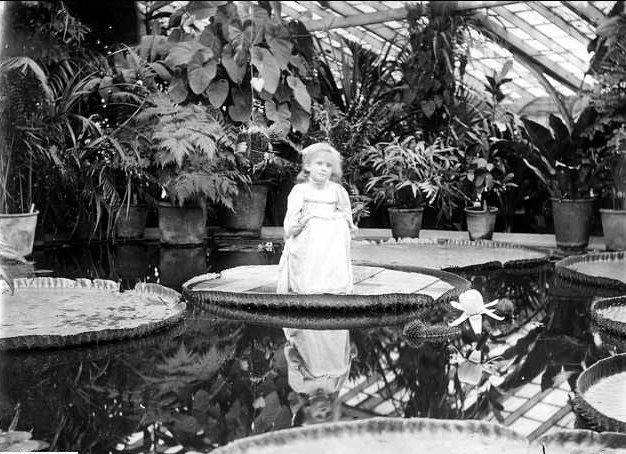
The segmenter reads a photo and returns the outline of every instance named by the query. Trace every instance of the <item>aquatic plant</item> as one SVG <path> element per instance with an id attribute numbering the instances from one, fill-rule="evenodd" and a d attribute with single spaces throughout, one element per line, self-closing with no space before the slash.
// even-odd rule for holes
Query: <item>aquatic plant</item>
<path id="1" fill-rule="evenodd" d="M 498 304 L 499 300 L 495 300 L 489 303 L 484 304 L 482 296 L 477 290 L 472 289 L 462 293 L 459 297 L 459 301 L 451 301 L 450 303 L 454 308 L 464 312 L 457 319 L 449 323 L 450 326 L 457 326 L 469 319 L 470 324 L 473 330 L 477 334 L 481 334 L 482 330 L 482 316 L 486 315 L 496 320 L 503 320 L 503 317 L 496 314 L 489 308 Z"/>

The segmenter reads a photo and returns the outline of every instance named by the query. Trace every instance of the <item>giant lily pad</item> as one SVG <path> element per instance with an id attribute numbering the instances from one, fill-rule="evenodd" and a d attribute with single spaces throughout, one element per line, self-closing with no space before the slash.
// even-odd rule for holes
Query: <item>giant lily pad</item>
<path id="1" fill-rule="evenodd" d="M 273 432 L 237 440 L 215 450 L 215 454 L 290 454 L 294 453 L 359 454 L 411 454 L 420 453 L 437 454 L 441 453 L 522 454 L 598 453 L 602 452 L 625 453 L 626 436 L 619 434 L 596 434 L 584 430 L 560 431 L 540 438 L 532 443 L 519 433 L 498 424 L 472 420 L 440 420 L 424 418 L 372 418 L 364 420 L 331 423 Z"/>
<path id="2" fill-rule="evenodd" d="M 452 271 L 469 268 L 474 269 L 483 267 L 500 268 L 505 264 L 511 267 L 517 262 L 523 267 L 527 268 L 530 264 L 541 265 L 548 263 L 548 258 L 545 252 L 528 248 L 515 244 L 491 241 L 467 241 L 451 240 L 407 239 L 395 240 L 391 239 L 383 242 L 367 241 L 355 241 L 352 245 L 352 259 L 354 263 L 362 265 L 388 266 L 393 265 L 418 266 Z"/>
<path id="3" fill-rule="evenodd" d="M 626 253 L 622 252 L 604 252 L 568 257 L 556 263 L 555 268 L 556 274 L 564 279 L 578 283 L 599 288 L 614 290 L 621 292 L 626 292 Z"/>
<path id="4" fill-rule="evenodd" d="M 256 265 L 238 267 L 225 270 L 218 274 L 207 274 L 195 277 L 183 284 L 183 295 L 194 304 L 202 306 L 210 305 L 248 310 L 272 310 L 321 311 L 325 313 L 366 312 L 390 312 L 423 310 L 447 301 L 446 297 L 457 288 L 468 288 L 468 281 L 450 273 L 413 267 L 393 267 L 389 268 L 357 266 L 353 267 L 354 281 L 354 289 L 351 295 L 317 294 L 277 294 L 275 290 L 278 279 L 278 265 Z"/>
<path id="5" fill-rule="evenodd" d="M 576 389 L 572 404 L 574 410 L 579 417 L 591 428 L 601 431 L 612 431 L 626 433 L 626 394 L 623 390 L 626 382 L 626 354 L 619 354 L 599 361 L 581 373 L 576 382 Z"/>
<path id="6" fill-rule="evenodd" d="M 137 284 L 134 290 L 121 292 L 117 283 L 104 280 L 49 278 L 15 279 L 15 294 L 4 291 L 0 305 L 2 315 L 0 325 L 0 350 L 7 350 L 38 347 L 43 348 L 65 346 L 135 337 L 178 322 L 182 317 L 185 307 L 177 292 L 157 284 Z"/>

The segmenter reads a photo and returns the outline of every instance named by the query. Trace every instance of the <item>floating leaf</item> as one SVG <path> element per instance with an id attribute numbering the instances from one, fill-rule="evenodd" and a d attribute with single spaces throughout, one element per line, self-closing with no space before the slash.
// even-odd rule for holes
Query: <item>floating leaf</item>
<path id="1" fill-rule="evenodd" d="M 206 93 L 208 97 L 209 101 L 213 106 L 218 108 L 222 106 L 226 99 L 229 93 L 229 82 L 225 79 L 220 79 L 218 80 L 213 80 L 209 85 Z"/>

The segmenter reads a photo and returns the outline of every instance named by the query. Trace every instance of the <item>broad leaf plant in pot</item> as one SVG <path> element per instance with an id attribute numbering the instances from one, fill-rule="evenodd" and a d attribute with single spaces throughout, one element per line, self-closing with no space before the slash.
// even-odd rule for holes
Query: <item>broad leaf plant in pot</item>
<path id="1" fill-rule="evenodd" d="M 447 145 L 438 137 L 431 145 L 415 136 L 408 136 L 401 139 L 394 137 L 390 142 L 380 142 L 373 146 L 366 147 L 362 153 L 362 165 L 372 170 L 364 189 L 373 196 L 375 203 L 386 204 L 388 211 L 393 238 L 419 237 L 424 207 L 426 204 L 437 206 L 440 216 L 450 216 L 462 196 L 460 191 L 458 178 L 459 160 L 456 148 Z"/>
<path id="2" fill-rule="evenodd" d="M 154 93 L 147 98 L 147 103 L 136 119 L 143 129 L 152 149 L 150 170 L 162 189 L 161 200 L 158 206 L 160 239 L 165 244 L 202 244 L 206 233 L 207 201 L 213 206 L 223 205 L 231 210 L 241 176 L 234 165 L 234 142 L 227 132 L 221 112 L 211 107 L 192 104 L 176 104 L 167 93 Z"/>
<path id="3" fill-rule="evenodd" d="M 522 133 L 529 145 L 523 149 L 523 161 L 535 174 L 550 193 L 555 234 L 557 248 L 568 253 L 584 250 L 588 244 L 594 207 L 595 196 L 594 191 L 601 168 L 600 161 L 590 145 L 589 133 L 597 118 L 597 111 L 592 107 L 587 107 L 582 111 L 577 120 L 570 129 L 558 116 L 549 115 L 549 128 L 529 119 L 522 118 L 524 126 Z"/>
<path id="4" fill-rule="evenodd" d="M 514 129 L 511 116 L 500 112 L 500 103 L 506 96 L 502 90 L 502 86 L 511 81 L 506 76 L 512 67 L 514 61 L 508 60 L 499 72 L 494 70 L 492 76 L 486 76 L 485 88 L 490 97 L 486 104 L 488 108 L 480 120 L 462 128 L 460 144 L 462 158 L 462 185 L 468 204 L 464 210 L 470 240 L 492 239 L 499 207 L 506 207 L 504 192 L 517 185 L 513 182 L 515 176 L 508 168 L 508 156 L 515 144 L 512 140 Z"/>
<path id="5" fill-rule="evenodd" d="M 513 173 L 509 171 L 506 160 L 503 155 L 511 142 L 507 140 L 500 140 L 494 132 L 496 125 L 485 120 L 484 125 L 477 125 L 469 129 L 466 133 L 472 140 L 470 146 L 465 150 L 464 161 L 462 167 L 463 181 L 466 195 L 469 205 L 464 208 L 470 240 L 487 239 L 492 239 L 497 215 L 499 210 L 494 202 L 498 202 L 502 207 L 504 193 L 511 188 L 516 187 Z"/>
<path id="6" fill-rule="evenodd" d="M 25 131 L 30 122 L 31 116 L 29 112 L 36 109 L 35 105 L 51 101 L 52 94 L 48 86 L 48 82 L 42 68 L 33 60 L 27 57 L 14 57 L 0 61 L 0 240 L 17 253 L 24 256 L 32 254 L 38 213 L 33 202 L 32 182 L 37 159 L 25 142 L 27 135 Z"/>

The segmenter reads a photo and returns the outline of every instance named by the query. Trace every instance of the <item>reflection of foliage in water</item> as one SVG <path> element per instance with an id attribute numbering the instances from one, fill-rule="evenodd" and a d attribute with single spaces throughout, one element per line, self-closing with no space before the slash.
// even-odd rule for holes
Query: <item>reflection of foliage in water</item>
<path id="1" fill-rule="evenodd" d="M 360 353 L 353 365 L 353 376 L 370 376 L 377 372 L 381 377 L 396 375 L 395 383 L 384 383 L 387 390 L 407 389 L 409 398 L 405 405 L 395 400 L 399 414 L 406 416 L 426 416 L 440 418 L 480 418 L 491 412 L 500 420 L 501 400 L 507 391 L 533 379 L 543 372 L 542 385 L 544 389 L 580 370 L 582 362 L 591 360 L 589 346 L 593 344 L 588 334 L 588 301 L 573 302 L 567 295 L 561 300 L 556 300 L 552 280 L 552 268 L 544 266 L 526 270 L 501 268 L 495 270 L 469 271 L 457 273 L 472 281 L 472 287 L 480 291 L 486 302 L 499 298 L 508 300 L 514 309 L 504 322 L 496 322 L 485 318 L 487 326 L 486 335 L 480 339 L 475 338 L 469 330 L 464 330 L 463 337 L 450 344 L 468 356 L 473 341 L 482 347 L 483 361 L 493 361 L 490 366 L 471 366 L 483 368 L 483 373 L 478 369 L 479 378 L 475 386 L 461 383 L 456 372 L 459 366 L 455 367 L 449 362 L 449 347 L 444 344 L 423 344 L 414 349 L 405 344 L 398 329 L 379 328 L 357 332 L 353 336 Z M 452 311 L 446 308 L 428 313 L 424 320 L 429 323 L 449 323 Z M 469 393 L 479 391 L 475 403 L 467 406 Z M 512 336 L 518 339 L 511 348 L 503 343 Z M 489 350 L 502 350 L 497 359 Z M 494 373 L 493 381 L 488 372 Z"/>
<path id="2" fill-rule="evenodd" d="M 46 366 L 44 357 L 34 362 L 26 355 L 11 357 L 2 373 L 5 382 L 0 423 L 6 426 L 10 410 L 19 402 L 22 408 L 22 422 L 26 428 L 34 428 L 37 438 L 51 440 L 52 449 L 85 452 L 100 452 L 122 447 L 129 435 L 144 432 L 134 443 L 126 443 L 128 448 L 153 449 L 159 441 L 167 446 L 183 445 L 188 448 L 203 450 L 249 435 L 291 426 L 292 413 L 283 351 L 284 337 L 282 331 L 250 326 L 237 322 L 194 317 L 186 320 L 185 333 L 179 336 L 136 349 L 119 349 L 121 353 L 97 355 L 95 359 L 65 362 L 57 357 Z"/>

